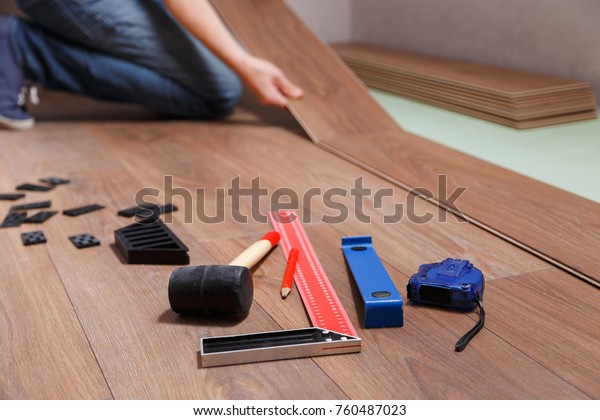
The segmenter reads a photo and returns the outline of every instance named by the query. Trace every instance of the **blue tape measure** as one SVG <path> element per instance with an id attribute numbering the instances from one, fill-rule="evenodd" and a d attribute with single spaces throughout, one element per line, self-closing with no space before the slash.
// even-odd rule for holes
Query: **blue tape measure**
<path id="1" fill-rule="evenodd" d="M 479 307 L 479 320 L 476 325 L 459 339 L 455 346 L 455 351 L 460 352 L 464 350 L 472 338 L 483 328 L 485 320 L 485 313 L 482 303 L 485 281 L 482 272 L 467 260 L 449 258 L 439 263 L 425 264 L 420 266 L 418 272 L 411 277 L 407 286 L 407 297 L 413 303 L 439 306 L 451 308 L 463 311 L 469 311 Z"/>
<path id="2" fill-rule="evenodd" d="M 420 266 L 418 272 L 412 275 L 407 286 L 407 295 L 409 300 L 415 303 L 427 304 L 447 307 L 459 310 L 469 311 L 475 309 L 477 300 L 482 300 L 484 288 L 484 277 L 481 271 L 473 266 L 468 260 L 463 260 L 449 258 L 440 263 L 425 264 Z"/>

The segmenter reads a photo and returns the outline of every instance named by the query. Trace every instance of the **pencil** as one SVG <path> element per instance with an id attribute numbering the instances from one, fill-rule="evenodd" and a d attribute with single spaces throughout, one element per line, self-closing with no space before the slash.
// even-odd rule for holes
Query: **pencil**
<path id="1" fill-rule="evenodd" d="M 298 249 L 292 248 L 289 254 L 284 276 L 283 279 L 281 289 L 281 295 L 284 300 L 289 294 L 293 286 L 293 282 L 295 271 L 296 264 L 298 259 Z"/>

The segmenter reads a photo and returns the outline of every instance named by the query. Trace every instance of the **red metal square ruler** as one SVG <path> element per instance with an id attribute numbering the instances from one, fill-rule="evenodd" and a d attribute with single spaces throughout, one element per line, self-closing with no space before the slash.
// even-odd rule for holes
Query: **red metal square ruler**
<path id="1" fill-rule="evenodd" d="M 280 244 L 287 258 L 292 248 L 299 249 L 299 253 L 295 276 L 295 282 L 313 326 L 336 332 L 353 336 L 357 335 L 356 331 L 349 319 L 347 314 L 339 300 L 310 242 L 297 214 L 292 211 L 287 210 L 268 214 L 274 228 L 281 236 Z"/>
<path id="2" fill-rule="evenodd" d="M 334 290 L 295 212 L 291 211 L 281 211 L 269 215 L 274 228 L 281 236 L 280 244 L 287 258 L 292 247 L 298 249 L 299 253 L 295 276 L 295 281 L 313 327 L 304 329 L 286 330 L 227 336 L 202 338 L 200 354 L 202 367 L 206 367 L 285 359 L 361 352 L 361 339 L 357 337 L 356 331 Z"/>

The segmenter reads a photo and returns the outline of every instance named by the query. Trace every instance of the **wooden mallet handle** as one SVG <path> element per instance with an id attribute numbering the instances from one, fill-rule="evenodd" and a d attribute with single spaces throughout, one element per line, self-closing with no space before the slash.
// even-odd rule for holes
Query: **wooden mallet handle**
<path id="1" fill-rule="evenodd" d="M 266 255 L 280 240 L 280 234 L 274 231 L 271 231 L 266 234 L 259 240 L 251 245 L 228 264 L 234 266 L 244 266 L 250 269 Z"/>

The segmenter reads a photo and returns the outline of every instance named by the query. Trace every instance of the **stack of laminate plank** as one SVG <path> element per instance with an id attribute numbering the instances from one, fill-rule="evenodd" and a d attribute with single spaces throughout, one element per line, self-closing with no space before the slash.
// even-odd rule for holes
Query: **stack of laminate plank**
<path id="1" fill-rule="evenodd" d="M 596 102 L 589 83 L 557 77 L 463 61 L 453 60 L 365 44 L 337 44 L 332 47 L 357 75 L 370 87 L 387 91 L 430 104 L 520 129 L 543 126 L 592 118 L 596 118 Z"/>

